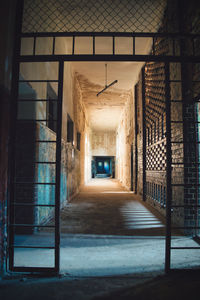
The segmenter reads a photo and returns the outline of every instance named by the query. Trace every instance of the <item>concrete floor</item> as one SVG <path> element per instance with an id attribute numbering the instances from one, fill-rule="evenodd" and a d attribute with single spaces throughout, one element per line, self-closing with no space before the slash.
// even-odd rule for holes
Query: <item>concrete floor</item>
<path id="1" fill-rule="evenodd" d="M 86 186 L 82 188 L 79 194 L 61 211 L 61 247 L 60 254 L 61 262 L 60 267 L 61 273 L 71 276 L 112 276 L 130 274 L 136 274 L 148 272 L 164 272 L 165 250 L 165 230 L 164 219 L 155 211 L 142 202 L 137 196 L 130 192 L 127 192 L 116 180 L 106 179 L 94 179 Z M 18 266 L 42 266 L 51 267 L 54 263 L 54 254 L 53 250 L 21 249 L 15 249 L 15 264 Z M 198 266 L 200 261 L 200 250 L 174 250 L 172 253 L 172 267 L 177 268 L 185 268 Z M 17 236 L 17 243 L 20 245 L 53 245 L 54 240 L 52 230 L 46 230 L 31 236 Z M 194 247 L 198 246 L 192 239 L 174 233 L 172 241 L 172 246 L 183 246 Z"/>

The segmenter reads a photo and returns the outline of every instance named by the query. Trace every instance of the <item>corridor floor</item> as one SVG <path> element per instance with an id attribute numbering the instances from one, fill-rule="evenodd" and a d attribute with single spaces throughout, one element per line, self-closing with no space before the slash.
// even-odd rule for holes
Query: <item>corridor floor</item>
<path id="1" fill-rule="evenodd" d="M 143 204 L 139 197 L 124 189 L 117 180 L 109 179 L 92 179 L 88 185 L 83 187 L 80 192 L 61 212 L 61 233 L 68 233 L 94 234 L 107 235 L 151 235 L 165 235 L 164 219 L 146 205 Z"/>
<path id="2" fill-rule="evenodd" d="M 87 186 L 83 187 L 77 196 L 61 210 L 61 232 L 60 255 L 60 272 L 69 276 L 91 277 L 92 276 L 112 276 L 143 273 L 148 272 L 164 272 L 165 258 L 165 230 L 164 221 L 159 214 L 142 202 L 139 197 L 130 192 L 126 191 L 116 180 L 106 179 L 94 179 Z M 54 245 L 54 235 L 50 228 L 28 236 L 21 235 L 16 236 L 16 243 L 22 248 L 15 248 L 15 266 L 21 266 L 54 267 L 54 250 L 42 248 L 42 246 L 49 245 Z M 200 258 L 200 249 L 182 250 L 172 250 L 171 257 L 171 264 L 172 268 L 187 268 L 198 266 Z M 179 234 L 173 234 L 172 239 L 172 247 L 196 247 L 198 246 L 193 239 Z M 26 249 L 27 244 L 28 246 L 40 245 L 42 249 Z"/>

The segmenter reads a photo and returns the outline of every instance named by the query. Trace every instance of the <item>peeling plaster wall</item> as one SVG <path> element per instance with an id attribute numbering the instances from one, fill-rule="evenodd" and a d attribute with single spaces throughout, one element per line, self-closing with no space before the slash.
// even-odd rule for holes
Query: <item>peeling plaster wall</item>
<path id="1" fill-rule="evenodd" d="M 116 132 L 114 131 L 107 132 L 106 130 L 105 132 L 99 131 L 92 131 L 92 156 L 116 156 Z"/>
<path id="2" fill-rule="evenodd" d="M 84 158 L 84 184 L 87 184 L 91 178 L 91 172 L 92 164 L 91 166 L 92 154 L 91 148 L 92 138 L 92 133 L 90 128 L 88 127 L 90 126 L 86 126 L 86 128 L 84 136 L 84 151 L 85 149 Z"/>
<path id="3" fill-rule="evenodd" d="M 131 186 L 131 146 L 133 142 L 133 118 L 134 94 L 132 90 L 131 93 L 126 103 L 120 119 L 119 125 L 117 129 L 116 146 L 117 150 L 116 151 L 116 177 L 119 179 L 123 186 L 130 190 Z"/>

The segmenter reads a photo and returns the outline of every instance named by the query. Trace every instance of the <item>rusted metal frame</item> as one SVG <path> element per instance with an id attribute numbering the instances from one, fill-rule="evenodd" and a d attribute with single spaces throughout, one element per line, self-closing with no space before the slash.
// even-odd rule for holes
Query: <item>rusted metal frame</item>
<path id="1" fill-rule="evenodd" d="M 134 91 L 135 89 L 135 194 L 137 194 L 137 188 L 138 172 L 138 145 L 137 141 L 138 127 L 138 118 L 137 114 L 138 108 L 138 85 L 136 85 Z"/>
<path id="2" fill-rule="evenodd" d="M 162 113 L 161 113 L 155 109 L 151 107 L 149 107 L 150 105 L 151 104 L 146 105 L 146 109 L 151 115 L 153 111 L 153 115 L 156 119 L 160 119 L 158 118 L 160 117 Z"/>
<path id="3" fill-rule="evenodd" d="M 147 55 L 114 55 L 104 54 L 106 55 L 98 54 L 92 55 L 73 54 L 71 55 L 34 55 L 36 56 L 30 55 L 25 55 L 20 57 L 20 61 L 23 62 L 53 62 L 62 61 L 89 61 L 87 62 L 94 61 L 116 61 L 133 62 L 131 61 L 140 62 L 145 62 L 143 61 L 150 62 L 183 62 L 181 61 L 190 62 L 200 62 L 200 56 L 177 56 Z"/>
<path id="4" fill-rule="evenodd" d="M 51 275 L 55 275 L 53 274 L 57 275 L 56 271 L 55 273 L 54 270 L 52 268 L 46 267 L 14 267 L 13 271 L 18 272 L 22 272 L 27 273 L 27 272 L 31 273 L 29 272 L 34 273 L 40 273 L 47 274 L 51 273 Z"/>
<path id="5" fill-rule="evenodd" d="M 151 109 L 152 106 L 152 109 L 156 110 L 158 114 L 159 113 L 161 115 L 162 115 L 165 109 L 165 108 L 161 106 L 158 104 L 152 103 L 152 98 L 148 104 L 148 105 Z M 158 110 L 159 108 L 160 110 L 161 111 Z M 148 99 L 148 96 L 147 97 Z"/>
<path id="6" fill-rule="evenodd" d="M 163 106 L 159 106 L 157 103 L 156 105 L 163 109 L 165 109 L 165 101 L 163 100 L 159 100 L 161 99 L 153 97 L 149 95 L 146 97 L 151 99 L 149 100 L 151 101 L 158 102 L 163 104 Z"/>
<path id="7" fill-rule="evenodd" d="M 152 123 L 150 124 L 154 124 L 155 123 L 155 119 L 154 121 L 147 113 L 146 115 L 146 119 L 147 119 Z"/>
<path id="8" fill-rule="evenodd" d="M 182 33 L 170 33 L 154 32 L 156 33 L 148 32 L 29 32 L 25 33 L 27 32 L 22 33 L 20 34 L 21 38 L 26 37 L 74 37 L 72 36 L 79 37 L 94 37 L 92 36 L 99 37 L 136 37 L 149 37 L 155 38 L 159 37 L 172 38 L 194 38 L 200 38 L 200 34 Z"/>
<path id="9" fill-rule="evenodd" d="M 36 207 L 55 207 L 55 205 L 51 204 L 52 205 L 40 204 L 24 203 L 19 203 L 16 202 L 12 203 L 12 205 L 17 206 L 21 206 Z"/>
<path id="10" fill-rule="evenodd" d="M 167 273 L 170 271 L 171 267 L 171 213 L 172 191 L 172 171 L 171 167 L 172 163 L 171 139 L 171 111 L 170 90 L 170 84 L 169 67 L 169 63 L 165 63 L 165 88 L 166 110 L 166 150 L 167 148 L 166 155 L 166 164 L 167 162 L 166 171 L 166 193 L 167 197 L 166 206 L 166 235 L 165 256 L 165 272 Z"/>
<path id="11" fill-rule="evenodd" d="M 150 121 L 146 119 L 146 124 L 147 122 L 150 126 L 151 128 L 151 124 L 153 123 L 149 122 Z M 146 125 L 146 127 L 150 128 L 149 127 L 149 126 Z"/>
<path id="12" fill-rule="evenodd" d="M 35 246 L 24 246 L 26 245 L 23 246 L 13 245 L 14 248 L 20 248 L 24 249 L 22 248 L 29 249 L 55 249 L 55 247 L 49 246 L 50 247 L 46 246 L 39 246 L 41 247 Z"/>
<path id="13" fill-rule="evenodd" d="M 145 90 L 145 69 L 143 66 L 142 71 L 142 112 L 143 130 L 143 201 L 146 201 L 146 107 Z"/>
<path id="14" fill-rule="evenodd" d="M 61 154 L 59 154 L 61 151 L 61 128 L 62 106 L 62 95 L 63 77 L 64 61 L 59 61 L 58 100 L 58 113 L 59 119 L 57 120 L 58 124 L 58 131 L 57 140 L 53 142 L 57 142 L 56 153 L 56 183 L 44 183 L 36 182 L 31 183 L 23 182 L 25 183 L 15 182 L 14 170 L 15 166 L 15 159 L 9 159 L 12 164 L 10 170 L 10 186 L 9 191 L 10 191 L 9 222 L 9 270 L 19 272 L 44 272 L 48 273 L 50 272 L 55 274 L 59 272 L 59 262 L 60 240 L 60 228 L 59 224 L 60 220 L 60 168 Z M 14 189 L 15 191 L 14 184 L 33 184 L 56 185 L 56 193 L 55 216 L 55 226 L 40 226 L 24 224 L 21 226 L 26 227 L 48 227 L 55 228 L 55 247 L 52 249 L 55 249 L 55 267 L 15 267 L 14 264 L 14 228 L 20 226 L 20 224 L 15 224 L 14 215 Z M 15 52 L 13 67 L 12 91 L 13 97 L 12 126 L 11 139 L 11 143 L 13 144 L 10 148 L 10 157 L 15 157 L 15 124 L 17 120 L 17 112 L 19 71 L 19 66 L 21 61 L 20 54 L 20 40 L 18 34 L 18 47 Z M 53 207 L 51 204 L 47 207 Z M 32 58 L 29 62 L 33 62 Z M 52 141 L 44 141 L 47 142 L 52 142 Z"/>
<path id="15" fill-rule="evenodd" d="M 17 3 L 16 10 L 15 37 L 13 55 L 12 72 L 11 95 L 12 102 L 10 116 L 11 114 L 10 123 L 10 132 L 9 155 L 9 162 L 8 191 L 9 191 L 8 196 L 8 219 L 7 217 L 8 222 L 7 226 L 8 230 L 8 249 L 9 259 L 7 256 L 7 262 L 9 262 L 9 270 L 14 271 L 14 249 L 12 246 L 14 243 L 14 227 L 10 226 L 15 222 L 14 215 L 14 208 L 13 204 L 15 200 L 15 193 L 14 195 L 15 187 L 14 183 L 15 179 L 15 158 L 14 160 L 16 150 L 15 147 L 16 128 L 17 112 L 18 85 L 17 83 L 19 79 L 19 61 L 16 60 L 20 55 L 21 42 L 20 35 L 21 30 L 22 26 L 23 6 L 23 0 L 19 0 Z M 7 269 L 7 263 L 6 266 Z"/>
<path id="16" fill-rule="evenodd" d="M 131 191 L 133 191 L 134 190 L 133 185 L 133 173 L 134 175 L 133 170 L 134 172 L 133 165 L 133 144 L 131 144 L 131 182 L 130 183 L 131 187 Z"/>
<path id="17" fill-rule="evenodd" d="M 196 185 L 198 185 L 199 181 L 199 170 L 200 166 L 198 162 L 199 160 L 199 138 L 198 121 L 196 109 L 197 109 L 196 104 L 195 102 L 194 105 L 195 121 L 197 125 L 195 137 L 195 146 L 196 144 L 195 151 L 195 158 L 196 164 L 195 162 L 196 174 Z M 198 227 L 199 219 L 199 214 L 198 209 L 199 207 L 198 202 L 199 190 L 198 186 L 196 186 L 195 201 L 196 201 L 195 208 L 195 226 Z M 196 236 L 199 240 L 199 233 L 197 229 L 195 231 L 195 238 Z"/>
<path id="18" fill-rule="evenodd" d="M 60 60 L 62 61 L 59 61 L 59 73 L 58 96 L 57 123 L 57 129 L 56 150 L 56 173 L 55 202 L 55 206 L 56 204 L 55 211 L 55 269 L 56 273 L 59 273 L 60 265 L 60 193 L 61 171 L 61 150 L 62 142 L 61 144 L 62 132 L 62 109 L 63 91 L 64 69 L 64 61 Z"/>

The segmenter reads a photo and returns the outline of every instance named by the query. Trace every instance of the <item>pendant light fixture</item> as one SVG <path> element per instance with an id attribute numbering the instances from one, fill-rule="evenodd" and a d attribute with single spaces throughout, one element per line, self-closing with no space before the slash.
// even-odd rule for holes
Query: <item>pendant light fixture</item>
<path id="1" fill-rule="evenodd" d="M 97 94 L 96 96 L 98 97 L 98 96 L 110 87 L 118 82 L 118 80 L 113 81 L 113 82 L 108 85 L 107 84 L 107 64 L 105 64 L 105 88 L 103 89 L 98 93 Z"/>

